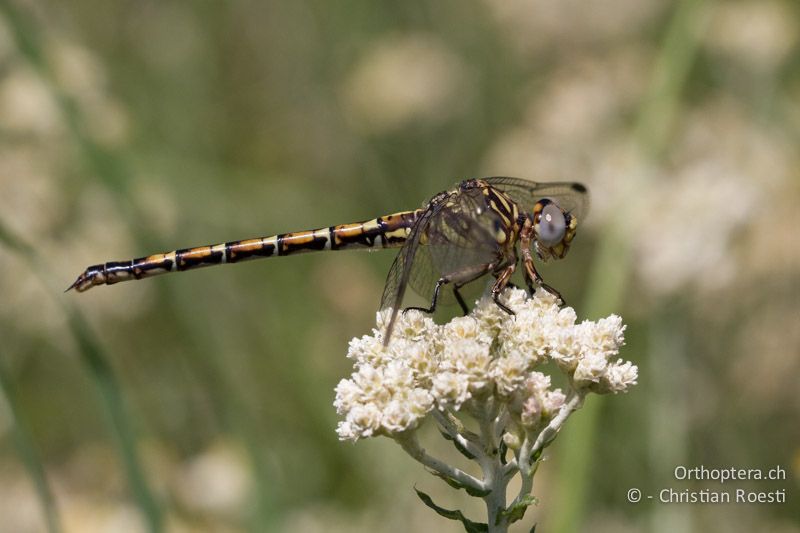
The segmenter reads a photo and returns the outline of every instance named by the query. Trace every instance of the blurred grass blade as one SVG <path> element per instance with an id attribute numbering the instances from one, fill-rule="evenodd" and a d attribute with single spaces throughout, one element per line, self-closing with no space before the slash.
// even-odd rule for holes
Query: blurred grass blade
<path id="1" fill-rule="evenodd" d="M 44 467 L 35 448 L 31 432 L 20 407 L 17 403 L 13 385 L 6 373 L 5 367 L 2 363 L 4 356 L 0 352 L 0 394 L 8 406 L 12 422 L 12 436 L 15 447 L 32 481 L 41 505 L 47 527 L 48 533 L 60 533 L 62 530 L 56 504 L 46 476 Z"/>
<path id="2" fill-rule="evenodd" d="M 675 119 L 678 115 L 681 97 L 696 59 L 701 35 L 708 19 L 711 4 L 711 0 L 681 0 L 668 27 L 660 53 L 655 65 L 649 88 L 637 117 L 634 134 L 641 151 L 652 161 L 662 157 L 672 131 Z"/>
<path id="3" fill-rule="evenodd" d="M 30 64 L 46 81 L 90 175 L 111 193 L 121 216 L 129 220 L 140 221 L 146 219 L 130 200 L 126 189 L 133 179 L 123 155 L 96 143 L 86 132 L 79 114 L 79 106 L 60 88 L 46 59 L 41 36 L 34 19 L 20 7 L 0 3 L 0 11 L 8 18 L 17 47 Z M 236 387 L 224 373 L 224 366 L 218 360 L 217 352 L 207 349 L 212 344 L 194 340 L 204 338 L 206 331 L 186 322 L 183 315 L 174 311 L 175 297 L 169 293 L 166 285 L 161 285 L 162 310 L 171 313 L 176 331 L 186 342 L 188 351 L 196 354 L 205 364 L 215 379 L 207 381 L 209 388 L 214 390 L 214 396 L 245 443 L 252 462 L 257 484 L 257 504 L 254 531 L 275 531 L 280 517 L 272 476 L 263 455 L 264 446 L 255 429 Z M 114 379 L 88 326 L 74 308 L 67 306 L 66 310 L 73 333 L 85 349 L 84 358 L 96 377 L 96 382 L 102 394 L 111 393 L 115 390 Z M 132 446 L 127 423 L 115 429 L 122 440 L 128 473 L 133 487 L 139 487 L 139 501 L 146 509 L 152 527 L 157 527 L 159 512 L 139 471 Z M 131 224 L 140 230 L 135 236 L 142 249 L 158 248 L 161 243 L 151 235 L 142 224 Z M 6 243 L 34 257 L 31 250 L 0 227 Z M 123 409 L 121 398 L 109 397 L 108 407 L 114 426 L 120 423 L 113 413 Z M 64 299 L 59 299 L 59 304 L 66 305 Z M 43 275 L 45 282 L 52 278 Z M 60 294 L 61 288 L 52 294 Z"/>
<path id="4" fill-rule="evenodd" d="M 647 162 L 652 163 L 662 156 L 667 144 L 675 116 L 679 109 L 681 96 L 696 55 L 702 28 L 710 0 L 682 0 L 677 6 L 669 23 L 660 52 L 655 65 L 650 86 L 638 114 L 635 132 L 639 149 Z M 570 426 L 565 430 L 569 436 L 564 442 L 560 455 L 561 476 L 554 500 L 554 516 L 553 531 L 560 533 L 572 533 L 581 529 L 586 512 L 587 491 L 591 483 L 593 451 L 596 447 L 598 421 L 605 398 L 596 398 L 576 414 Z M 625 231 L 631 211 L 623 205 L 615 210 L 616 214 L 598 247 L 583 311 L 586 317 L 601 317 L 617 311 L 623 299 L 631 267 L 631 245 Z M 628 194 L 623 195 L 626 199 L 633 198 L 647 185 L 648 175 L 643 171 L 630 178 Z"/>
<path id="5" fill-rule="evenodd" d="M 98 391 L 101 402 L 105 408 L 125 470 L 130 488 L 151 532 L 162 531 L 162 511 L 149 487 L 137 452 L 135 435 L 132 423 L 126 412 L 118 383 L 108 362 L 108 357 L 95 337 L 90 327 L 78 309 L 61 296 L 61 289 L 53 286 L 53 278 L 40 261 L 34 249 L 17 236 L 0 219 L 0 243 L 26 261 L 30 265 L 32 272 L 49 288 L 48 292 L 63 309 L 67 317 L 68 328 L 76 341 L 81 361 Z"/>
<path id="6" fill-rule="evenodd" d="M 66 306 L 69 327 L 78 344 L 82 361 L 88 370 L 106 409 L 125 469 L 130 487 L 141 511 L 145 517 L 150 531 L 156 532 L 162 530 L 162 511 L 148 485 L 138 454 L 132 422 L 127 415 L 120 389 L 112 370 L 107 361 L 107 357 L 82 315 L 70 306 Z"/>
<path id="7" fill-rule="evenodd" d="M 690 395 L 686 384 L 691 383 L 690 374 L 692 365 L 687 354 L 686 310 L 679 305 L 665 305 L 655 313 L 648 331 L 648 382 L 652 384 L 648 393 L 648 404 L 649 467 L 654 479 L 669 479 L 676 465 L 688 465 L 688 437 L 690 422 Z M 654 533 L 682 533 L 692 531 L 696 517 L 692 510 L 670 505 L 658 505 L 650 513 L 649 532 Z"/>

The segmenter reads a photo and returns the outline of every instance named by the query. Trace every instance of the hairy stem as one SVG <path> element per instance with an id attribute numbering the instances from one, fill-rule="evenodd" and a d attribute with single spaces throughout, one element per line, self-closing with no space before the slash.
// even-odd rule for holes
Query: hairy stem
<path id="1" fill-rule="evenodd" d="M 487 517 L 488 531 L 492 533 L 505 533 L 508 529 L 508 517 L 503 514 L 506 509 L 506 497 L 507 485 L 510 479 L 505 473 L 505 467 L 502 463 L 498 446 L 499 440 L 496 432 L 495 421 L 500 415 L 497 411 L 505 411 L 505 407 L 491 402 L 482 409 L 476 410 L 475 415 L 478 419 L 483 447 L 486 452 L 483 460 L 479 461 L 484 475 L 484 482 L 490 492 L 483 498 L 487 509 Z"/>
<path id="2" fill-rule="evenodd" d="M 504 533 L 508 531 L 508 517 L 502 514 L 506 509 L 506 496 L 507 480 L 501 475 L 495 475 L 493 478 L 494 483 L 489 487 L 490 492 L 484 499 L 487 508 L 488 522 L 488 531 L 491 533 Z"/>
<path id="3" fill-rule="evenodd" d="M 531 450 L 531 455 L 536 453 L 551 443 L 568 417 L 582 405 L 586 392 L 573 391 L 569 399 L 561 408 L 558 413 L 540 433 L 535 442 Z"/>
<path id="4" fill-rule="evenodd" d="M 476 491 L 484 491 L 488 488 L 484 482 L 457 468 L 449 465 L 440 460 L 435 458 L 428 454 L 418 441 L 415 431 L 410 431 L 395 439 L 410 456 L 427 467 L 437 472 L 455 480 L 465 486 Z"/>
<path id="5" fill-rule="evenodd" d="M 531 433 L 526 431 L 525 439 L 517 455 L 517 468 L 521 477 L 521 484 L 519 492 L 512 505 L 520 502 L 523 498 L 531 493 L 533 485 L 533 472 L 531 466 L 532 449 L 533 441 Z"/>
<path id="6" fill-rule="evenodd" d="M 446 414 L 435 409 L 432 413 L 435 420 L 444 431 L 465 450 L 476 457 L 482 457 L 484 454 L 482 446 L 475 443 L 479 441 L 475 435 L 464 430 L 463 426 L 457 418 L 448 412 Z"/>

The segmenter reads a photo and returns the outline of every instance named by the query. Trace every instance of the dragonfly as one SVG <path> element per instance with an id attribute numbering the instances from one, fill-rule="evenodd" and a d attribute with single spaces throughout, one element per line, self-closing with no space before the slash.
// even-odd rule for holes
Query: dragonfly
<path id="1" fill-rule="evenodd" d="M 469 311 L 460 289 L 489 274 L 494 278 L 489 291 L 494 302 L 507 313 L 514 314 L 499 298 L 520 263 L 526 285 L 531 295 L 539 288 L 551 293 L 564 303 L 560 293 L 545 283 L 535 267 L 533 256 L 542 262 L 565 257 L 575 236 L 578 223 L 588 212 L 589 200 L 587 188 L 579 182 L 535 182 L 510 176 L 463 180 L 452 189 L 438 193 L 418 209 L 398 212 L 359 222 L 163 252 L 125 261 L 112 261 L 87 267 L 68 289 L 83 292 L 93 287 L 222 264 L 235 263 L 255 259 L 327 250 L 400 248 L 389 271 L 381 300 L 380 310 L 389 310 L 389 318 L 383 337 L 387 346 L 399 312 L 416 309 L 433 314 L 441 300 L 448 299 L 441 291 L 445 286 L 466 315 Z M 409 287 L 430 302 L 428 307 L 401 307 Z"/>

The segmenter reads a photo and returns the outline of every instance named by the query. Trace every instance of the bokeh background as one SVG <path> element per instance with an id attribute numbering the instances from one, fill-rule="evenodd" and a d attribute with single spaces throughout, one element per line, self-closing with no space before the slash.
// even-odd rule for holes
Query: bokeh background
<path id="1" fill-rule="evenodd" d="M 431 477 L 389 440 L 338 443 L 332 388 L 351 371 L 345 356 L 348 339 L 371 329 L 392 252 L 317 254 L 218 268 L 98 289 L 82 295 L 61 292 L 86 265 L 181 247 L 349 222 L 412 207 L 467 176 L 510 175 L 545 181 L 581 180 L 592 190 L 592 208 L 567 259 L 542 271 L 585 319 L 620 313 L 628 324 L 626 357 L 641 366 L 639 385 L 627 396 L 593 399 L 569 422 L 537 475 L 537 505 L 517 529 L 543 531 L 800 531 L 800 206 L 800 6 L 791 0 L 525 0 L 210 2 L 0 0 L 0 531 L 388 531 L 460 531 L 415 500 L 414 483 L 445 505 L 480 519 L 483 507 Z M 624 496 L 632 486 L 654 494 L 662 488 L 787 490 L 788 503 L 768 505 L 631 505 Z M 674 480 L 676 466 L 785 467 L 788 480 L 725 485 Z"/>

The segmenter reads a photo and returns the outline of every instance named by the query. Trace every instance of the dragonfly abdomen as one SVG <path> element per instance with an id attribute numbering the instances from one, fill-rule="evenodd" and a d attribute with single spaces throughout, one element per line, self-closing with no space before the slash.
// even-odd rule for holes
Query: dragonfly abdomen
<path id="1" fill-rule="evenodd" d="M 67 290 L 72 289 L 82 292 L 94 286 L 111 284 L 134 279 L 141 279 L 176 271 L 184 271 L 203 267 L 274 256 L 282 256 L 315 251 L 361 248 L 390 248 L 402 246 L 421 210 L 401 212 L 357 223 L 340 225 L 317 229 L 176 250 L 125 261 L 114 261 L 88 267 Z"/>

